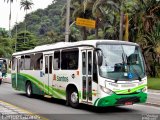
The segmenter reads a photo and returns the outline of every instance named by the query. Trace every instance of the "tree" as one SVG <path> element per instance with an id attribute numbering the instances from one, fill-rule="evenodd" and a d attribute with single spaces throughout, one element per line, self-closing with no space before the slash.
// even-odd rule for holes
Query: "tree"
<path id="1" fill-rule="evenodd" d="M 0 50 L 0 57 L 8 58 L 12 58 L 11 57 L 13 51 L 12 47 L 12 43 L 9 38 L 5 38 L 1 36 L 0 37 L 0 47 L 1 45 Z"/>
<path id="2" fill-rule="evenodd" d="M 17 34 L 17 51 L 22 51 L 32 49 L 36 46 L 37 42 L 37 40 L 35 36 L 36 35 L 34 35 L 28 31 L 23 31 Z"/>
<path id="3" fill-rule="evenodd" d="M 148 32 L 145 34 L 140 35 L 142 36 L 138 36 L 141 38 L 137 39 L 140 41 L 137 41 L 140 45 L 142 49 L 142 50 L 145 60 L 147 66 L 147 70 L 150 75 L 150 76 L 154 76 L 154 78 L 157 74 L 158 76 L 158 73 L 156 69 L 156 66 L 159 66 L 160 64 L 158 61 L 159 58 L 158 58 L 160 54 L 160 21 L 156 23 L 153 28 L 152 32 Z"/>
<path id="4" fill-rule="evenodd" d="M 23 7 L 25 12 L 26 10 L 26 16 L 27 14 L 27 10 L 31 9 L 32 7 L 32 5 L 34 5 L 32 1 L 30 0 L 21 0 L 20 4 L 22 9 Z M 26 21 L 25 23 L 25 32 L 27 30 Z"/>
<path id="5" fill-rule="evenodd" d="M 71 12 L 72 20 L 73 24 L 74 23 L 77 17 L 85 18 L 88 19 L 92 17 L 92 12 L 91 7 L 87 6 L 89 7 L 85 6 L 88 4 L 87 1 L 83 0 L 72 0 L 71 3 L 71 7 L 72 11 L 71 9 L 72 14 Z M 87 35 L 88 31 L 87 31 L 86 27 L 79 27 L 80 29 L 83 40 L 86 40 L 87 39 Z"/>
<path id="6" fill-rule="evenodd" d="M 97 23 L 96 28 L 96 38 L 98 38 L 98 29 L 101 28 L 104 32 L 104 34 L 105 38 L 110 39 L 114 39 L 118 37 L 113 37 L 117 35 L 117 22 L 118 22 L 117 20 L 118 14 L 115 13 L 119 13 L 120 9 L 119 7 L 120 5 L 120 1 L 118 0 L 106 0 L 108 1 L 102 0 L 96 0 L 94 3 L 92 10 L 93 17 L 95 18 Z"/>
<path id="7" fill-rule="evenodd" d="M 23 8 L 24 8 L 24 12 L 25 10 L 27 15 L 27 10 L 31 9 L 33 7 L 31 6 L 35 4 L 31 1 L 33 0 L 21 0 L 20 4 L 22 9 Z"/>
<path id="8" fill-rule="evenodd" d="M 24 8 L 24 11 L 26 11 L 26 15 L 27 15 L 27 10 L 31 9 L 33 4 L 31 0 L 21 0 L 20 4 L 21 4 L 21 8 Z M 23 21 L 25 22 L 25 31 L 27 31 L 27 25 L 26 25 L 26 20 Z M 24 35 L 24 38 L 26 35 Z M 25 16 L 26 17 L 26 16 Z M 26 33 L 26 32 L 25 32 Z M 25 39 L 24 39 L 25 40 Z M 25 41 L 24 42 L 25 42 Z"/>
<path id="9" fill-rule="evenodd" d="M 7 4 L 9 1 L 10 7 L 9 20 L 9 35 L 11 38 L 11 16 L 12 12 L 11 14 L 12 8 L 11 4 L 12 4 L 14 0 L 3 0 L 5 1 L 3 2 L 7 1 Z"/>
<path id="10" fill-rule="evenodd" d="M 0 36 L 4 38 L 10 37 L 8 35 L 8 30 L 7 32 L 4 28 L 0 28 Z"/>

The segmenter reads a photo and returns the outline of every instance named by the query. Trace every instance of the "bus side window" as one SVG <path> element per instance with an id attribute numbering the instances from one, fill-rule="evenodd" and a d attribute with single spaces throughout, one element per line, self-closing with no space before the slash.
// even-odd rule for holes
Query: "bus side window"
<path id="1" fill-rule="evenodd" d="M 61 63 L 61 69 L 64 70 L 74 70 L 78 69 L 79 51 L 78 49 L 73 49 L 71 50 L 63 50 L 61 53 L 62 62 Z"/>
<path id="2" fill-rule="evenodd" d="M 33 67 L 31 60 L 32 62 L 32 57 L 30 57 L 34 55 L 25 55 L 25 62 L 24 67 L 25 65 L 24 69 L 27 70 L 32 70 L 31 67 Z"/>
<path id="3" fill-rule="evenodd" d="M 54 53 L 53 66 L 54 70 L 59 70 L 60 68 L 60 51 L 55 51 Z"/>
<path id="4" fill-rule="evenodd" d="M 34 58 L 35 62 L 35 68 L 33 69 L 38 70 L 42 70 L 43 62 L 43 54 L 42 53 L 38 53 L 34 55 L 36 56 Z"/>

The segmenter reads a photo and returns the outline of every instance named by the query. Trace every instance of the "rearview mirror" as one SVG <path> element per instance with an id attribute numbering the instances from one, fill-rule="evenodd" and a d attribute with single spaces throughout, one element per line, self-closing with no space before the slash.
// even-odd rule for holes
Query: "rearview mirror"
<path id="1" fill-rule="evenodd" d="M 101 49 L 100 48 L 96 48 L 95 51 L 97 52 L 98 60 L 98 66 L 101 66 L 103 62 L 103 53 Z"/>

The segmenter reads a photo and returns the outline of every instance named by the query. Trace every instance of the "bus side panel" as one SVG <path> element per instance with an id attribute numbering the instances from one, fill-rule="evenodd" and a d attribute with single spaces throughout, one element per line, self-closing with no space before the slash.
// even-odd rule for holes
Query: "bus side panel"
<path id="1" fill-rule="evenodd" d="M 12 88 L 16 89 L 16 75 L 17 74 L 13 73 L 11 75 L 11 79 L 12 83 L 11 81 L 12 85 Z"/>
<path id="2" fill-rule="evenodd" d="M 33 94 L 42 95 L 44 95 L 45 94 L 43 90 L 41 89 L 36 85 L 32 82 L 32 86 Z"/>
<path id="3" fill-rule="evenodd" d="M 12 87 L 17 90 L 21 91 L 25 91 L 25 82 L 23 76 L 21 76 L 19 72 L 17 75 L 17 87 L 16 84 L 16 73 L 12 73 L 12 77 L 11 75 L 12 79 Z"/>
<path id="4" fill-rule="evenodd" d="M 22 71 L 24 72 L 20 73 L 20 80 L 18 80 L 19 84 L 17 85 L 20 86 L 18 85 L 22 86 L 20 90 L 25 91 L 26 85 L 27 82 L 31 82 L 32 86 L 33 94 L 44 95 L 44 90 L 45 92 L 44 87 L 44 85 L 40 79 L 39 77 L 38 79 L 39 71 L 32 71 L 32 72 L 25 70 L 27 71 Z"/>
<path id="5" fill-rule="evenodd" d="M 44 91 L 37 86 L 34 81 L 30 79 L 25 75 L 23 73 L 21 74 L 22 73 L 17 74 L 17 88 L 16 85 L 16 75 L 14 72 L 12 75 L 12 87 L 17 90 L 22 91 L 24 91 L 25 93 L 26 89 L 25 91 L 26 87 L 26 82 L 29 81 L 31 82 L 32 86 L 33 94 L 44 95 Z"/>

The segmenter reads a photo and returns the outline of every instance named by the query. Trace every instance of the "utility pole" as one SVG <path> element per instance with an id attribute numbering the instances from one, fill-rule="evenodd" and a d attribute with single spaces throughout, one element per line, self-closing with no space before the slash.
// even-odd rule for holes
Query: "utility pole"
<path id="1" fill-rule="evenodd" d="M 18 23 L 16 21 L 16 33 L 15 46 L 15 53 L 17 49 L 17 29 Z"/>
<path id="2" fill-rule="evenodd" d="M 65 42 L 69 42 L 69 36 L 70 32 L 69 28 L 70 20 L 70 4 L 71 0 L 67 0 L 67 4 L 66 13 L 66 24 L 65 37 Z"/>

